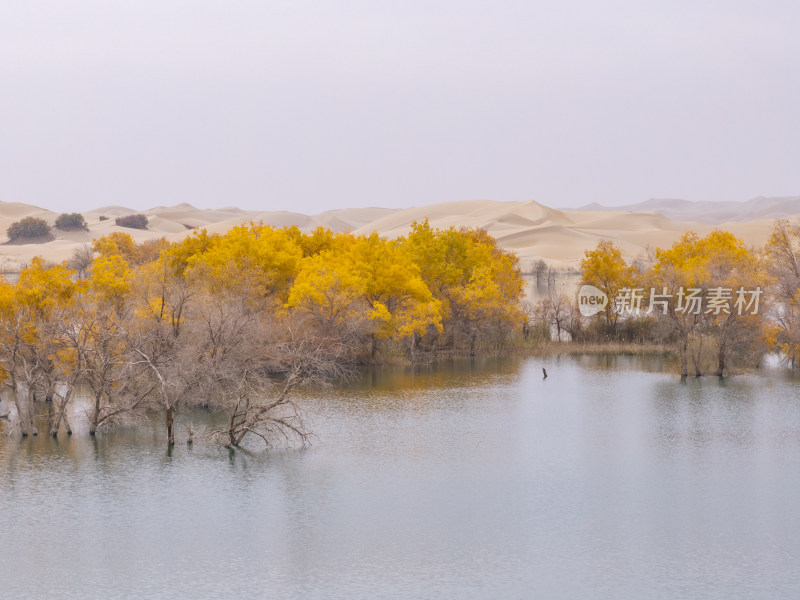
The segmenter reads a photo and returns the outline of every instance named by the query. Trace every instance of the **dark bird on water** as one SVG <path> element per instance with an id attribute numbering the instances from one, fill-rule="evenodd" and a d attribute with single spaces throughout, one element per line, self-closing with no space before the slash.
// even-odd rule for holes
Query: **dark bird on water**
<path id="1" fill-rule="evenodd" d="M 542 370 L 543 374 L 543 378 L 547 378 L 547 376 L 548 376 L 545 368 L 543 366 Z"/>

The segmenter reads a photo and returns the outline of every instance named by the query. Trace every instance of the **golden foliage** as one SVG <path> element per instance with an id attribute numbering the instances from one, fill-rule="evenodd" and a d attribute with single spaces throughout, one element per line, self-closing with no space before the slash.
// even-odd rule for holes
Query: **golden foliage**
<path id="1" fill-rule="evenodd" d="M 620 249 L 610 240 L 604 240 L 598 243 L 594 250 L 586 250 L 585 255 L 580 264 L 582 275 L 582 284 L 592 285 L 605 293 L 608 297 L 609 301 L 605 309 L 606 322 L 614 322 L 617 318 L 615 300 L 619 292 L 623 288 L 632 286 L 638 273 L 635 267 L 628 265 L 623 257 Z"/>

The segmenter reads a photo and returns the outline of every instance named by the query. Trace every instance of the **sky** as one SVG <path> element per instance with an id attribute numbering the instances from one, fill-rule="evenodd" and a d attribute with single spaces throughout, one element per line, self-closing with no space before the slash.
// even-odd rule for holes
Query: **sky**
<path id="1" fill-rule="evenodd" d="M 463 200 L 537 201 L 552 207 L 576 207 L 595 202 L 613 206 L 660 198 L 712 201 L 800 195 L 800 3 L 792 1 L 680 0 L 437 1 L 315 0 L 27 0 L 0 4 L 0 201 L 27 203 L 63 212 L 118 204 L 137 209 L 187 202 L 201 208 L 233 206 L 249 209 L 312 212 L 359 206 L 404 207 Z"/>

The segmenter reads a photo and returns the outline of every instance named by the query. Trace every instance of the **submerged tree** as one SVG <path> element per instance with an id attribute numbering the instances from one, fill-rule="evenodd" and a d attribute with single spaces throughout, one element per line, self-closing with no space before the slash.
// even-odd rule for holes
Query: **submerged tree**
<path id="1" fill-rule="evenodd" d="M 214 436 L 230 447 L 238 447 L 248 435 L 259 438 L 269 447 L 278 442 L 289 443 L 296 441 L 305 444 L 309 436 L 301 411 L 293 396 L 293 390 L 302 385 L 323 385 L 336 378 L 342 378 L 349 374 L 348 355 L 351 350 L 335 339 L 316 336 L 303 322 L 296 322 L 264 323 L 264 331 L 269 333 L 254 344 L 251 335 L 250 344 L 238 345 L 234 356 L 246 351 L 232 370 L 228 364 L 228 375 L 219 379 L 219 392 L 215 397 L 214 405 L 228 415 L 227 425 L 214 431 Z M 255 361 L 248 359 L 255 352 L 259 359 Z"/>
<path id="2" fill-rule="evenodd" d="M 521 309 L 522 282 L 516 257 L 499 247 L 483 230 L 433 231 L 427 224 L 416 226 L 410 237 L 390 241 L 375 235 L 336 234 L 322 227 L 306 235 L 295 227 L 277 228 L 251 223 L 220 235 L 198 230 L 176 245 L 162 239 L 138 244 L 125 232 L 112 232 L 78 251 L 70 262 L 76 270 L 35 259 L 15 285 L 0 281 L 0 361 L 4 384 L 15 400 L 23 434 L 35 432 L 34 401 L 37 397 L 51 400 L 51 433 L 71 428 L 67 408 L 79 384 L 89 393 L 87 412 L 90 434 L 149 411 L 162 413 L 169 445 L 175 444 L 175 413 L 184 407 L 215 406 L 230 415 L 229 425 L 215 436 L 233 447 L 252 435 L 271 443 L 277 438 L 305 441 L 307 434 L 292 392 L 300 385 L 322 383 L 347 373 L 356 361 L 366 359 L 380 345 L 406 351 L 413 361 L 423 345 L 429 350 L 441 347 L 440 337 L 467 339 L 472 354 L 478 340 L 499 337 L 525 321 Z"/>
<path id="3" fill-rule="evenodd" d="M 75 273 L 62 266 L 49 267 L 39 258 L 34 258 L 28 267 L 22 271 L 18 282 L 13 286 L 4 281 L 0 285 L 0 358 L 4 367 L 5 384 L 14 401 L 22 434 L 38 433 L 34 417 L 34 401 L 37 394 L 50 399 L 56 398 L 56 431 L 60 422 L 66 415 L 66 405 L 70 399 L 74 383 L 80 377 L 80 366 L 58 336 L 59 324 L 70 321 L 68 316 L 83 283 L 72 280 Z"/>
<path id="4" fill-rule="evenodd" d="M 754 351 L 758 344 L 764 317 L 757 311 L 758 293 L 767 284 L 763 266 L 756 256 L 746 249 L 741 241 L 730 233 L 717 230 L 702 238 L 689 231 L 669 249 L 656 251 L 657 261 L 643 279 L 650 285 L 650 303 L 659 302 L 660 314 L 665 316 L 678 343 L 682 376 L 688 375 L 689 342 L 693 338 L 701 342 L 703 335 L 711 335 L 717 343 L 717 361 L 716 374 L 722 376 L 727 367 L 728 356 L 732 350 L 739 349 Z M 696 371 L 700 373 L 698 363 L 695 359 Z"/>
<path id="5" fill-rule="evenodd" d="M 183 277 L 172 272 L 166 261 L 159 261 L 142 268 L 133 286 L 134 306 L 133 319 L 126 333 L 126 341 L 131 357 L 131 362 L 153 386 L 153 393 L 157 404 L 164 412 L 166 430 L 169 445 L 175 444 L 174 425 L 174 415 L 178 406 L 189 401 L 191 394 L 199 389 L 205 375 L 203 361 L 198 359 L 196 338 L 197 324 L 191 317 L 191 302 L 194 292 Z"/>
<path id="6" fill-rule="evenodd" d="M 769 272 L 775 283 L 771 294 L 775 304 L 772 314 L 772 321 L 768 334 L 769 345 L 780 352 L 788 360 L 792 367 L 796 367 L 800 361 L 800 222 L 783 219 L 777 219 L 766 248 Z"/>

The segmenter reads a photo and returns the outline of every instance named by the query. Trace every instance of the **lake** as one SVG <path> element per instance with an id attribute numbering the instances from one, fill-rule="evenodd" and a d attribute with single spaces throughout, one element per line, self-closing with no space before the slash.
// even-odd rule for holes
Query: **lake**
<path id="1" fill-rule="evenodd" d="M 679 380 L 662 360 L 615 357 L 459 360 L 436 367 L 374 369 L 350 385 L 323 392 L 307 392 L 303 402 L 315 438 L 306 449 L 229 451 L 201 441 L 167 450 L 161 421 L 97 436 L 0 438 L 0 501 L 2 596 L 9 598 L 626 598 L 798 598 L 800 582 L 800 381 L 776 370 L 760 375 Z M 185 424 L 209 425 L 216 417 L 200 412 L 180 415 L 179 439 L 185 438 Z"/>

